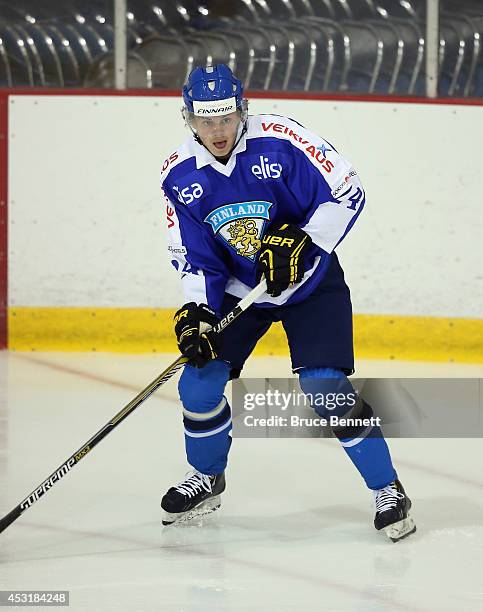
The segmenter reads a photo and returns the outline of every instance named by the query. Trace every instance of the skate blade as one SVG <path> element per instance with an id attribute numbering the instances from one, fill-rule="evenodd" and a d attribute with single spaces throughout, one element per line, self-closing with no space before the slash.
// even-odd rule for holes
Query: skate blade
<path id="1" fill-rule="evenodd" d="M 413 519 L 408 515 L 406 518 L 383 529 L 387 535 L 392 542 L 396 542 L 410 535 L 416 531 L 416 526 Z"/>
<path id="2" fill-rule="evenodd" d="M 162 524 L 165 526 L 175 524 L 185 524 L 193 519 L 202 517 L 215 511 L 220 508 L 221 502 L 221 496 L 218 495 L 201 502 L 198 506 L 188 511 L 180 513 L 169 513 L 164 511 L 162 520 Z"/>

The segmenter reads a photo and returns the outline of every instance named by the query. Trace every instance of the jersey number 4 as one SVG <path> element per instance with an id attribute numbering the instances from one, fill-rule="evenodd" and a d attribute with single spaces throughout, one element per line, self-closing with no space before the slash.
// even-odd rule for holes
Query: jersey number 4
<path id="1" fill-rule="evenodd" d="M 358 205 L 361 203 L 364 197 L 364 193 L 362 189 L 358 187 L 357 187 L 355 192 L 351 195 L 346 196 L 346 198 L 352 203 L 347 208 L 351 210 L 357 210 Z"/>

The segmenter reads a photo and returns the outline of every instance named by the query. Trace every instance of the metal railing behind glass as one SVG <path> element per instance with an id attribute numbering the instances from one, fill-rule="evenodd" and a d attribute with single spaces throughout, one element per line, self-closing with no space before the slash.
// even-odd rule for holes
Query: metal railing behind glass
<path id="1" fill-rule="evenodd" d="M 251 89 L 395 95 L 483 96 L 483 55 L 480 48 L 483 31 L 483 3 L 476 0 L 230 0 L 65 0 L 61 3 L 50 0 L 16 0 L 15 4 L 0 0 L 0 87 L 101 87 L 178 88 L 195 64 L 224 62 L 234 69 Z"/>

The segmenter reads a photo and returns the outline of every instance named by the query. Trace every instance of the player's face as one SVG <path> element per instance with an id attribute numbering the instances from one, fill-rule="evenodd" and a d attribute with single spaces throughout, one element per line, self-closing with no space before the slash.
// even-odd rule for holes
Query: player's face
<path id="1" fill-rule="evenodd" d="M 201 139 L 203 143 L 214 156 L 218 157 L 222 157 L 228 154 L 234 146 L 238 128 L 241 120 L 239 113 L 235 112 L 229 114 L 217 117 L 202 117 L 196 116 L 194 119 L 194 126 L 198 135 Z"/>

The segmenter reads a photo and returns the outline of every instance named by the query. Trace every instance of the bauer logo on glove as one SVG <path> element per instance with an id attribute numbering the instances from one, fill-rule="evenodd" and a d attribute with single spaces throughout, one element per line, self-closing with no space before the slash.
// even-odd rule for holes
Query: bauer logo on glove
<path id="1" fill-rule="evenodd" d="M 191 363 L 197 367 L 201 368 L 211 360 L 216 358 L 220 347 L 220 340 L 219 335 L 210 331 L 213 326 L 217 324 L 219 320 L 214 311 L 204 304 L 197 305 L 195 302 L 189 302 L 180 308 L 176 313 L 174 317 L 175 331 L 177 337 L 178 347 L 181 353 L 190 359 Z"/>
<path id="2" fill-rule="evenodd" d="M 290 286 L 301 281 L 304 274 L 304 257 L 312 242 L 311 238 L 301 229 L 293 225 L 283 224 L 277 229 L 270 229 L 263 238 L 262 245 L 258 261 L 258 276 L 264 275 L 267 281 L 267 293 L 273 297 L 277 297 Z"/>

